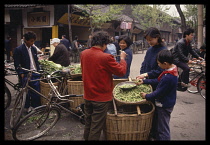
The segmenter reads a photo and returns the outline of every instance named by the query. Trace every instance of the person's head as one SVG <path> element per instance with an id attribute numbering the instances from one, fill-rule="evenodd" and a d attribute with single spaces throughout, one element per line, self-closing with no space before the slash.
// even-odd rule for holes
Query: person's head
<path id="1" fill-rule="evenodd" d="M 91 46 L 97 46 L 102 48 L 102 50 L 105 50 L 107 46 L 107 44 L 111 43 L 110 42 L 108 33 L 104 31 L 97 31 L 96 33 L 95 31 L 92 37 Z"/>
<path id="2" fill-rule="evenodd" d="M 60 39 L 58 38 L 53 38 L 51 42 L 51 44 L 55 47 L 60 43 Z"/>
<path id="3" fill-rule="evenodd" d="M 185 32 L 184 30 L 183 37 L 184 38 L 188 41 L 192 41 L 193 40 L 193 36 L 194 30 L 190 28 L 188 28 Z"/>
<path id="4" fill-rule="evenodd" d="M 119 45 L 121 49 L 124 49 L 128 47 L 133 43 L 131 39 L 129 39 L 131 38 L 125 35 L 121 35 L 118 40 Z"/>
<path id="5" fill-rule="evenodd" d="M 162 42 L 165 42 L 165 38 L 162 38 Z"/>
<path id="6" fill-rule="evenodd" d="M 78 40 L 78 36 L 73 37 L 76 38 L 73 40 Z"/>
<path id="7" fill-rule="evenodd" d="M 150 46 L 153 46 L 161 44 L 162 46 L 162 41 L 160 32 L 157 28 L 153 27 L 151 27 L 147 29 L 144 34 L 144 38 L 146 39 Z"/>
<path id="8" fill-rule="evenodd" d="M 62 39 L 66 38 L 66 35 L 62 35 Z"/>
<path id="9" fill-rule="evenodd" d="M 168 69 L 170 65 L 171 66 L 173 63 L 173 59 L 174 59 L 172 54 L 170 50 L 166 49 L 164 49 L 160 51 L 157 55 L 157 62 L 159 67 L 163 69 Z"/>
<path id="10" fill-rule="evenodd" d="M 29 31 L 25 33 L 23 37 L 24 37 L 24 41 L 27 47 L 29 47 L 33 45 L 36 39 L 36 35 L 33 31 Z"/>
<path id="11" fill-rule="evenodd" d="M 90 34 L 89 37 L 89 39 L 92 39 L 92 34 Z"/>
<path id="12" fill-rule="evenodd" d="M 11 37 L 9 36 L 7 36 L 7 40 L 11 40 Z"/>

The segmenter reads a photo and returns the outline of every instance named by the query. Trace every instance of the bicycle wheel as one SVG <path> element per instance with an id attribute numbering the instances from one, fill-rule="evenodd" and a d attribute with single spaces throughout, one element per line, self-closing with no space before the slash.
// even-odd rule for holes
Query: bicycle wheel
<path id="1" fill-rule="evenodd" d="M 205 99 L 206 99 L 206 78 L 204 74 L 203 76 L 202 76 L 199 78 L 197 88 L 201 96 Z"/>
<path id="2" fill-rule="evenodd" d="M 26 99 L 27 91 L 24 89 L 22 89 L 18 94 L 16 98 L 15 103 L 13 109 L 11 113 L 10 122 L 10 127 L 13 128 L 17 123 L 20 119 L 25 103 Z"/>
<path id="3" fill-rule="evenodd" d="M 5 110 L 10 106 L 11 102 L 11 94 L 8 88 L 7 87 L 6 85 L 4 88 L 5 93 L 4 91 L 4 108 Z"/>
<path id="4" fill-rule="evenodd" d="M 198 93 L 197 84 L 199 77 L 198 75 L 196 78 L 197 73 L 195 71 L 191 71 L 193 72 L 190 72 L 189 77 L 189 81 L 190 87 L 187 88 L 187 91 L 191 93 Z"/>
<path id="5" fill-rule="evenodd" d="M 60 116 L 60 109 L 56 107 L 52 106 L 51 108 L 46 108 L 46 105 L 44 105 L 37 108 L 27 115 L 13 128 L 12 133 L 14 140 L 25 140 L 27 141 L 36 139 L 40 137 L 50 130 L 57 122 L 59 120 Z"/>

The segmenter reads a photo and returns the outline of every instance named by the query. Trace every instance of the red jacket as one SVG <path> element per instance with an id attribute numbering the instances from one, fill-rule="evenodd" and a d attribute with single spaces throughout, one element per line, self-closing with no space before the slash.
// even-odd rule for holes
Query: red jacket
<path id="1" fill-rule="evenodd" d="M 116 61 L 112 55 L 103 52 L 100 48 L 92 47 L 89 49 L 84 50 L 81 54 L 81 59 L 82 77 L 84 85 L 84 99 L 94 101 L 102 102 L 111 101 L 113 97 L 112 95 L 113 87 L 113 74 L 118 76 L 122 76 L 125 75 L 126 71 L 126 65 L 127 65 L 125 60 L 121 60 L 120 63 L 116 62 Z"/>

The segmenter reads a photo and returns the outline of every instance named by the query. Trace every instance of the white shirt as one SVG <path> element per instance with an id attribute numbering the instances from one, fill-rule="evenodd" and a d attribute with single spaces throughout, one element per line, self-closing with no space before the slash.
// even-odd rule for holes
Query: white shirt
<path id="1" fill-rule="evenodd" d="M 34 59 L 31 51 L 31 47 L 29 47 L 29 48 L 25 45 L 28 51 L 28 52 L 30 59 L 30 70 L 34 70 L 37 71 Z"/>

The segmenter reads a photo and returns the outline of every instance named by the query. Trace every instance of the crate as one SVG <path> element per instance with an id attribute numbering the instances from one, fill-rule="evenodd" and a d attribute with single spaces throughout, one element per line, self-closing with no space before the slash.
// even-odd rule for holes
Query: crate
<path id="1" fill-rule="evenodd" d="M 42 94 L 47 97 L 49 98 L 49 96 L 48 95 L 51 89 L 50 85 L 49 84 L 42 81 L 40 81 L 40 90 L 41 94 Z M 41 97 L 41 104 L 43 105 L 47 103 L 48 102 L 45 98 Z M 56 82 L 52 84 L 56 85 L 54 86 L 59 86 L 59 82 Z"/>
<path id="2" fill-rule="evenodd" d="M 83 81 L 75 81 L 69 80 L 67 81 L 68 89 L 68 94 L 74 94 L 79 95 L 84 94 L 84 88 Z M 70 102 L 70 108 L 74 109 L 78 106 L 80 105 L 78 104 L 84 103 L 84 101 L 83 97 L 70 97 L 72 98 L 69 98 L 75 102 Z"/>
<path id="3" fill-rule="evenodd" d="M 143 104 L 137 105 L 127 105 L 121 106 L 121 108 L 116 109 L 116 105 L 115 105 L 114 109 L 115 108 L 113 113 L 108 112 L 107 114 L 106 121 L 106 129 L 105 133 L 106 133 L 107 140 L 124 140 L 128 141 L 143 140 L 148 140 L 150 131 L 152 126 L 152 122 L 155 108 L 152 102 L 147 101 Z"/>

